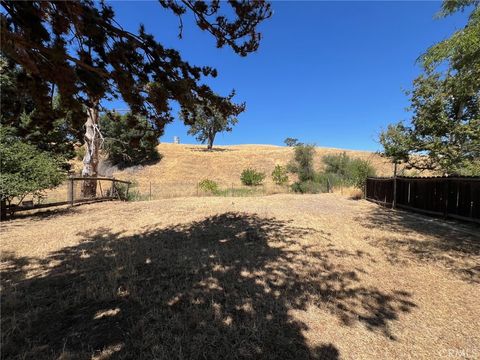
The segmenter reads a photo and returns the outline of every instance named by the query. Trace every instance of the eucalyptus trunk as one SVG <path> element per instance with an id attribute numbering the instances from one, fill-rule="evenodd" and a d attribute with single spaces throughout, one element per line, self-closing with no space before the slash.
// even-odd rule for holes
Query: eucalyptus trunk
<path id="1" fill-rule="evenodd" d="M 83 161 L 82 177 L 98 177 L 99 150 L 101 142 L 101 134 L 98 127 L 99 113 L 97 107 L 90 107 L 87 112 L 88 114 L 85 124 L 85 132 L 84 139 L 85 153 Z M 97 180 L 84 180 L 82 184 L 81 193 L 83 198 L 96 197 Z"/>

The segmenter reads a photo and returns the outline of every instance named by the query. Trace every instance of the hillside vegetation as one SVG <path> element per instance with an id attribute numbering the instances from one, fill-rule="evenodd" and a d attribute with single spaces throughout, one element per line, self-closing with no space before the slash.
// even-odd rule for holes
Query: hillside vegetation
<path id="1" fill-rule="evenodd" d="M 205 146 L 167 143 L 158 145 L 158 150 L 161 154 L 162 158 L 159 162 L 146 166 L 113 171 L 113 175 L 117 178 L 135 180 L 138 184 L 138 190 L 143 194 L 149 192 L 151 182 L 153 197 L 192 195 L 196 194 L 196 184 L 200 181 L 207 178 L 216 181 L 223 187 L 240 186 L 240 174 L 246 168 L 253 168 L 266 173 L 265 186 L 270 189 L 276 189 L 271 174 L 276 165 L 286 165 L 292 158 L 294 149 L 290 147 L 285 147 L 269 145 L 246 145 L 220 146 L 211 151 L 207 151 Z M 375 167 L 378 175 L 392 176 L 392 166 L 388 160 L 374 153 L 366 151 L 357 151 L 317 147 L 315 158 L 315 168 L 320 171 L 324 166 L 322 159 L 323 155 L 339 154 L 345 151 L 351 157 L 367 160 Z M 291 182 L 295 178 L 290 174 Z"/>

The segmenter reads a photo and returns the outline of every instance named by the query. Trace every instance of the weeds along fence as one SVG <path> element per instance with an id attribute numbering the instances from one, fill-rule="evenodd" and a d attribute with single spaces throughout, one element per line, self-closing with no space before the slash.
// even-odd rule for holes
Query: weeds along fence
<path id="1" fill-rule="evenodd" d="M 7 206 L 7 213 L 12 213 L 20 211 L 37 209 L 65 205 L 73 205 L 81 203 L 114 200 L 124 200 L 128 199 L 131 182 L 113 178 L 101 177 L 69 177 L 66 183 L 54 189 L 45 192 L 40 196 L 25 198 L 18 204 Z"/>
<path id="2" fill-rule="evenodd" d="M 373 201 L 383 205 L 402 208 L 407 210 L 416 211 L 428 214 L 480 223 L 480 177 L 398 177 L 396 178 L 368 178 L 366 183 L 365 196 L 367 200 Z"/>

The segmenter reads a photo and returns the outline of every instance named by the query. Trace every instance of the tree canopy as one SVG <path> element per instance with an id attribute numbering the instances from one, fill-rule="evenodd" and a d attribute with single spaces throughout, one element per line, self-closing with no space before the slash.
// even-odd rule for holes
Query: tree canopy
<path id="1" fill-rule="evenodd" d="M 121 114 L 115 112 L 104 115 L 100 119 L 100 125 L 104 140 L 104 150 L 110 162 L 114 165 L 123 167 L 141 164 L 159 159 L 159 154 L 156 148 L 159 142 L 152 125 L 144 118 L 137 119 L 132 113 Z M 133 122 L 136 125 L 132 127 L 128 125 Z"/>
<path id="2" fill-rule="evenodd" d="M 389 126 L 380 136 L 380 142 L 384 148 L 384 154 L 392 158 L 395 162 L 404 161 L 411 167 L 422 170 L 435 170 L 447 174 L 455 174 L 476 175 L 480 174 L 480 12 L 479 1 L 465 0 L 461 1 L 444 1 L 440 16 L 446 16 L 460 10 L 471 9 L 468 21 L 464 28 L 456 32 L 449 38 L 429 48 L 419 59 L 424 69 L 424 73 L 414 80 L 413 89 L 409 92 L 412 116 L 410 123 L 400 123 Z"/>
<path id="3" fill-rule="evenodd" d="M 27 195 L 39 196 L 43 190 L 55 187 L 62 183 L 66 176 L 65 171 L 61 169 L 62 163 L 62 159 L 57 158 L 46 152 L 41 151 L 33 145 L 22 142 L 20 138 L 14 135 L 11 130 L 3 126 L 0 126 L 0 161 L 1 165 L 0 180 L 0 199 L 2 203 L 10 203 L 15 197 L 20 201 Z"/>
<path id="4" fill-rule="evenodd" d="M 184 114 L 185 123 L 190 124 L 196 119 L 191 117 L 194 107 L 203 100 L 209 100 L 223 114 L 231 113 L 233 105 L 227 98 L 216 95 L 202 80 L 204 76 L 217 76 L 216 70 L 208 66 L 193 66 L 183 59 L 177 50 L 163 47 L 141 24 L 136 34 L 125 30 L 116 20 L 113 8 L 104 2 L 84 1 L 2 1 L 1 26 L 1 52 L 8 60 L 20 65 L 28 76 L 22 78 L 25 91 L 33 98 L 40 114 L 48 114 L 52 107 L 51 99 L 54 93 L 60 94 L 61 108 L 68 108 L 72 111 L 83 111 L 83 107 L 97 107 L 100 99 L 122 98 L 128 105 L 133 113 L 151 121 L 159 132 L 172 120 L 170 101 L 178 102 Z M 257 29 L 258 24 L 271 16 L 270 5 L 263 1 L 248 2 L 238 1 L 221 2 L 217 0 L 210 2 L 187 0 L 159 0 L 160 5 L 180 18 L 179 26 L 180 36 L 182 31 L 181 18 L 187 11 L 192 13 L 198 26 L 212 35 L 216 40 L 218 47 L 229 46 L 242 57 L 258 49 L 261 36 Z M 39 117 L 38 121 L 47 126 L 53 125 L 47 117 Z"/>
<path id="5" fill-rule="evenodd" d="M 284 141 L 284 142 L 287 147 L 294 147 L 302 144 L 300 143 L 299 142 L 297 138 L 295 138 L 287 137 Z"/>
<path id="6" fill-rule="evenodd" d="M 205 104 L 196 106 L 193 111 L 188 115 L 194 120 L 188 131 L 188 134 L 196 136 L 196 139 L 202 143 L 208 142 L 207 148 L 212 149 L 214 140 L 217 133 L 224 132 L 228 132 L 232 131 L 234 125 L 236 125 L 238 121 L 237 116 L 245 110 L 245 104 L 241 104 L 237 105 L 232 102 L 232 106 L 229 112 L 227 113 L 219 111 L 212 103 L 207 101 Z M 186 121 L 185 112 L 180 114 L 180 117 Z M 230 101 L 234 94 L 232 94 L 228 97 L 228 101 Z"/>
<path id="7" fill-rule="evenodd" d="M 74 141 L 80 141 L 80 131 L 74 129 L 81 125 L 74 125 L 75 117 L 70 111 L 60 108 L 58 95 L 51 99 L 51 111 L 46 114 L 41 114 L 37 105 L 33 98 L 25 91 L 24 84 L 24 80 L 30 77 L 18 66 L 4 57 L 0 56 L 0 86 L 2 97 L 1 99 L 2 111 L 0 115 L 0 123 L 6 127 L 24 142 L 35 146 L 40 150 L 49 152 L 57 156 L 61 156 L 66 160 L 70 159 L 74 157 Z M 47 118 L 51 125 L 47 128 L 43 127 L 39 124 L 38 118 Z"/>

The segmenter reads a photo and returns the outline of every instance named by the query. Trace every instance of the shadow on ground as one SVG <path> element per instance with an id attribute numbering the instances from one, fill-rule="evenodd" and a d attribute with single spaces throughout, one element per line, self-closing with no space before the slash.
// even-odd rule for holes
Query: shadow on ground
<path id="1" fill-rule="evenodd" d="M 65 248 L 44 260 L 17 258 L 11 253 L 4 256 L 2 315 L 2 350 L 5 358 L 56 358 L 62 354 L 68 358 L 89 358 L 93 355 L 103 359 L 135 358 L 178 359 L 336 359 L 342 356 L 334 344 L 324 342 L 314 347 L 308 346 L 302 333 L 308 326 L 290 316 L 289 310 L 304 310 L 313 305 L 335 316 L 336 322 L 325 326 L 363 326 L 390 341 L 396 341 L 388 324 L 398 319 L 400 313 L 408 312 L 415 306 L 409 293 L 402 291 L 386 293 L 376 288 L 362 284 L 360 271 L 342 267 L 338 257 L 365 256 L 361 253 L 348 254 L 331 246 L 322 250 L 300 245 L 299 239 L 312 234 L 328 243 L 330 234 L 293 226 L 290 222 L 239 213 L 225 213 L 196 222 L 164 228 L 153 227 L 133 236 L 101 229 L 95 234 L 83 234 L 84 242 L 74 247 Z M 33 278 L 25 278 L 27 266 L 39 261 L 44 273 Z"/>
<path id="2" fill-rule="evenodd" d="M 211 149 L 209 149 L 205 147 L 189 147 L 188 150 L 195 152 L 205 152 L 209 153 L 220 152 L 230 152 L 234 150 L 232 149 L 222 148 L 218 147 L 214 147 Z"/>
<path id="3" fill-rule="evenodd" d="M 480 226 L 473 224 L 462 223 L 450 220 L 425 216 L 420 214 L 399 210 L 393 211 L 384 207 L 378 206 L 371 211 L 356 220 L 367 228 L 388 231 L 395 235 L 371 241 L 372 245 L 379 246 L 383 248 L 388 260 L 392 263 L 397 264 L 405 263 L 409 260 L 428 261 L 444 267 L 451 271 L 466 281 L 480 283 Z"/>

